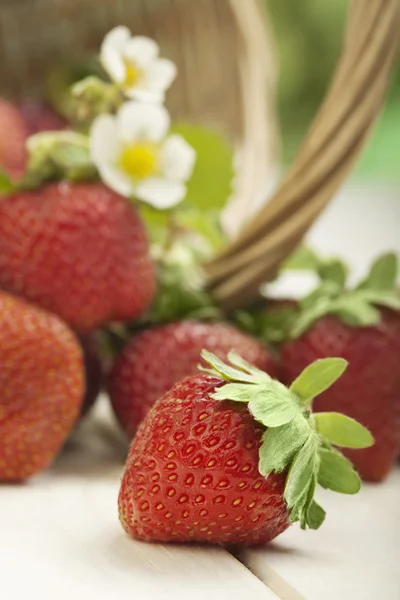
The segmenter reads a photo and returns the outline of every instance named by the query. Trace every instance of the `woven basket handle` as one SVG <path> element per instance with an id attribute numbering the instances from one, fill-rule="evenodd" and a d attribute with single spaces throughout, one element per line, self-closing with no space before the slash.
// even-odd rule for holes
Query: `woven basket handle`
<path id="1" fill-rule="evenodd" d="M 400 40 L 400 0 L 353 0 L 349 16 L 348 27 L 344 48 L 328 94 L 302 146 L 294 163 L 269 203 L 246 224 L 236 239 L 225 248 L 212 262 L 205 266 L 209 288 L 218 303 L 229 310 L 249 304 L 259 296 L 260 285 L 275 276 L 283 260 L 294 250 L 315 220 L 334 195 L 343 182 L 361 151 L 374 122 L 382 107 Z"/>

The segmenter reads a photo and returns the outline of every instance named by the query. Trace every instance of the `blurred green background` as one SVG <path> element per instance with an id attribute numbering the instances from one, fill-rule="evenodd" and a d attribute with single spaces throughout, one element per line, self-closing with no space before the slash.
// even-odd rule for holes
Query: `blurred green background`
<path id="1" fill-rule="evenodd" d="M 283 137 L 283 150 L 285 163 L 290 162 L 323 98 L 340 53 L 348 5 L 348 0 L 265 0 L 271 17 L 277 46 L 280 72 L 279 97 L 279 107 L 281 126 Z M 394 76 L 388 99 L 383 113 L 355 170 L 355 177 L 364 177 L 393 181 L 400 179 L 400 64 Z"/>

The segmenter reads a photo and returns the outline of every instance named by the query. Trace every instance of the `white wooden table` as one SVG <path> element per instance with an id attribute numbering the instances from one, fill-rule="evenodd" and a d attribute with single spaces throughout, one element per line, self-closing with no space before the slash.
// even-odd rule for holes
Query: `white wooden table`
<path id="1" fill-rule="evenodd" d="M 391 475 L 388 481 L 381 485 L 366 485 L 358 497 L 333 496 L 330 492 L 320 493 L 321 502 L 328 514 L 323 528 L 316 532 L 303 532 L 297 527 L 293 527 L 279 537 L 271 546 L 261 550 L 244 550 L 239 559 L 246 565 L 263 581 L 277 592 L 278 596 L 286 600 L 296 600 L 304 597 L 308 600 L 377 600 L 381 598 L 387 600 L 398 600 L 400 596 L 400 469 Z M 290 594 L 285 585 L 298 592 Z"/>
<path id="2" fill-rule="evenodd" d="M 25 484 L 0 487 L 0 600 L 54 600 L 151 600 L 242 600 L 248 598 L 257 600 L 400 600 L 400 469 L 382 485 L 365 486 L 358 498 L 332 494 L 321 494 L 329 515 L 324 525 L 318 532 L 302 532 L 295 525 L 268 547 L 255 550 L 243 550 L 236 558 L 221 548 L 147 544 L 130 540 L 119 525 L 117 515 L 117 497 L 127 444 L 110 415 L 104 399 L 94 414 L 80 428 L 52 469 Z M 359 191 L 352 189 L 351 193 L 340 196 L 318 223 L 310 235 L 316 246 L 348 257 L 357 271 L 362 272 L 373 255 L 384 250 L 400 249 L 400 193 L 388 189 L 385 194 L 373 189 Z M 292 288 L 293 281 L 285 280 L 280 285 L 281 291 Z"/>

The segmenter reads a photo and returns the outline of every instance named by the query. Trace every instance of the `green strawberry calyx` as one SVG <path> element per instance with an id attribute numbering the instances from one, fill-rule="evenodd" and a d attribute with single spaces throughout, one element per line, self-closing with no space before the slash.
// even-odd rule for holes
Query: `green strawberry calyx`
<path id="1" fill-rule="evenodd" d="M 302 251 L 293 266 L 316 272 L 320 280 L 319 285 L 308 295 L 298 302 L 279 302 L 268 308 L 263 307 L 250 311 L 241 310 L 234 314 L 235 321 L 239 327 L 269 343 L 277 344 L 300 337 L 320 319 L 328 315 L 335 315 L 348 327 L 371 327 L 379 324 L 381 317 L 380 308 L 384 307 L 400 311 L 400 289 L 397 283 L 398 269 L 398 259 L 394 253 L 388 253 L 378 258 L 372 265 L 366 278 L 353 288 L 347 286 L 348 268 L 339 259 L 320 260 Z"/>
<path id="2" fill-rule="evenodd" d="M 270 308 L 263 306 L 258 309 L 236 311 L 233 317 L 239 327 L 269 343 L 278 345 L 288 340 L 300 337 L 320 319 L 328 315 L 334 315 L 349 327 L 369 327 L 378 325 L 381 319 L 381 312 L 379 308 L 385 307 L 394 310 L 400 310 L 400 289 L 397 284 L 398 260 L 395 254 L 388 253 L 378 258 L 372 265 L 366 278 L 354 288 L 347 287 L 348 270 L 341 260 L 333 259 L 317 262 L 316 258 L 312 262 L 309 254 L 302 252 L 293 267 L 315 271 L 320 279 L 320 283 L 310 294 L 297 303 L 283 301 L 276 303 Z"/>
<path id="3" fill-rule="evenodd" d="M 13 181 L 0 172 L 0 195 L 6 195 L 20 191 L 39 188 L 44 182 L 66 179 L 70 181 L 82 181 L 94 179 L 96 175 L 96 170 L 90 158 L 89 141 L 87 135 L 68 130 L 43 132 L 30 136 L 27 141 L 28 161 L 26 172 L 21 180 Z"/>
<path id="4" fill-rule="evenodd" d="M 346 288 L 348 271 L 345 265 L 339 260 L 335 259 L 321 263 L 318 269 L 318 274 L 322 282 L 318 288 L 300 302 L 298 311 L 290 326 L 289 337 L 296 338 L 302 335 L 306 331 L 319 319 L 327 315 L 335 315 L 346 325 L 352 327 L 367 327 L 379 324 L 381 317 L 379 307 L 385 307 L 395 310 L 400 310 L 400 291 L 396 288 L 398 269 L 398 261 L 395 253 L 387 253 L 376 260 L 372 265 L 366 278 L 353 289 Z"/>
<path id="5" fill-rule="evenodd" d="M 259 473 L 266 478 L 271 473 L 287 473 L 284 494 L 291 522 L 299 521 L 302 528 L 318 529 L 325 519 L 325 512 L 314 499 L 317 484 L 327 489 L 346 494 L 355 494 L 360 490 L 361 481 L 352 464 L 343 455 L 337 447 L 366 448 L 375 442 L 369 431 L 355 420 L 336 412 L 313 414 L 311 408 L 313 399 L 332 385 L 346 371 L 347 363 L 343 358 L 327 358 L 318 360 L 309 365 L 296 379 L 289 388 L 252 365 L 232 350 L 228 356 L 229 364 L 222 361 L 204 349 L 200 355 L 210 368 L 198 367 L 203 371 L 223 379 L 227 383 L 212 393 L 212 398 L 219 401 L 245 402 L 252 417 L 265 428 L 259 451 Z"/>
<path id="6" fill-rule="evenodd" d="M 66 179 L 73 181 L 89 180 L 96 178 L 96 171 L 90 157 L 89 140 L 86 135 L 68 130 L 37 133 L 28 139 L 27 146 L 29 157 L 27 173 L 24 179 L 21 183 L 27 187 L 37 187 L 46 181 Z"/>

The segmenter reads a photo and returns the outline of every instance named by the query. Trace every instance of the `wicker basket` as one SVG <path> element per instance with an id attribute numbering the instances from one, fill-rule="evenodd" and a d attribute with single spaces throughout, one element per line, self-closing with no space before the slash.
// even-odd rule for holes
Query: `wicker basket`
<path id="1" fill-rule="evenodd" d="M 12 94 L 35 93 L 44 70 L 65 56 L 74 57 L 96 49 L 105 32 L 115 25 L 125 23 L 136 33 L 146 33 L 159 41 L 164 53 L 177 62 L 181 75 L 167 100 L 174 116 L 199 120 L 226 130 L 241 151 L 235 210 L 245 214 L 247 205 L 268 173 L 275 165 L 278 144 L 274 106 L 274 72 L 269 33 L 258 0 L 104 0 L 96 3 L 92 0 L 0 0 L 0 78 Z M 236 237 L 206 268 L 209 288 L 221 304 L 229 309 L 248 303 L 257 298 L 261 284 L 274 276 L 283 259 L 293 250 L 345 179 L 362 148 L 383 103 L 400 38 L 400 0 L 353 0 L 350 6 L 348 29 L 341 58 L 325 101 L 292 167 L 269 203 L 247 223 Z"/>
<path id="2" fill-rule="evenodd" d="M 342 54 L 326 98 L 292 166 L 268 204 L 246 224 L 237 237 L 207 267 L 209 288 L 219 303 L 229 310 L 252 302 L 258 298 L 261 284 L 275 276 L 280 264 L 295 248 L 343 182 L 361 151 L 383 104 L 400 41 L 400 0 L 352 0 L 350 7 L 347 30 Z"/>

